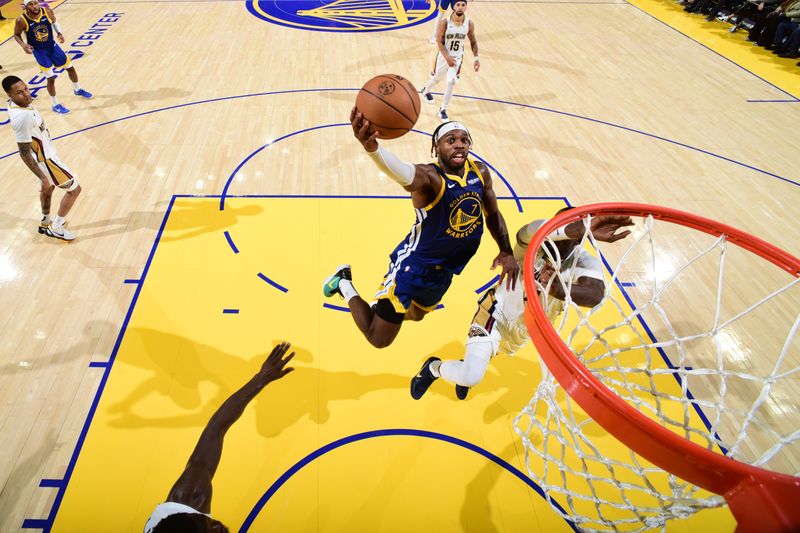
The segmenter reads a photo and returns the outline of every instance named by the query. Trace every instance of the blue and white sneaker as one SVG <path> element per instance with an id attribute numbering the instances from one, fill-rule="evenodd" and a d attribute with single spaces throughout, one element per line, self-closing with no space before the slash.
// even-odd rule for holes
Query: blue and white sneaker
<path id="1" fill-rule="evenodd" d="M 53 111 L 59 114 L 69 114 L 70 110 L 66 108 L 62 105 L 58 104 L 52 107 L 52 111 Z"/>
<path id="2" fill-rule="evenodd" d="M 446 112 L 446 108 L 441 108 L 438 113 L 438 116 L 442 123 L 450 121 L 449 120 L 449 118 Z"/>
<path id="3" fill-rule="evenodd" d="M 428 104 L 432 105 L 435 103 L 434 98 L 432 94 L 427 92 L 424 92 L 424 88 L 422 93 L 424 101 Z"/>
<path id="4" fill-rule="evenodd" d="M 76 96 L 78 96 L 82 97 L 86 99 L 90 99 L 93 98 L 93 94 L 83 89 L 81 89 L 73 91 Z"/>

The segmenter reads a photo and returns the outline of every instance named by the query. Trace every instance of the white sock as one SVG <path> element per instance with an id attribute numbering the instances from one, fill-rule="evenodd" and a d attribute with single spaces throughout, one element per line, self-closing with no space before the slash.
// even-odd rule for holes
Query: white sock
<path id="1" fill-rule="evenodd" d="M 429 364 L 429 369 L 434 377 L 438 378 L 441 377 L 439 371 L 439 369 L 442 363 L 442 361 L 434 361 Z"/>
<path id="2" fill-rule="evenodd" d="M 53 220 L 52 225 L 52 227 L 57 228 L 61 228 L 63 225 L 65 219 L 62 217 L 57 215 Z"/>
<path id="3" fill-rule="evenodd" d="M 41 223 L 44 224 L 50 224 L 51 222 L 50 216 L 49 213 L 42 213 L 42 218 L 43 216 Z"/>
<path id="4" fill-rule="evenodd" d="M 52 106 L 60 105 L 59 104 L 57 97 L 55 95 L 51 95 Z"/>
<path id="5" fill-rule="evenodd" d="M 74 90 L 77 91 L 81 90 L 80 84 L 78 82 L 74 82 L 73 85 Z"/>
<path id="6" fill-rule="evenodd" d="M 339 290 L 347 303 L 354 297 L 359 296 L 351 281 L 345 279 L 341 279 L 338 286 Z"/>

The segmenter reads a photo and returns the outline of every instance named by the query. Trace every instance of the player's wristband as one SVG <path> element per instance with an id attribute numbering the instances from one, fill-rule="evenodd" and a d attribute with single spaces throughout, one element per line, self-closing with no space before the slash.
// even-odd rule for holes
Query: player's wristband
<path id="1" fill-rule="evenodd" d="M 474 56 L 474 61 L 476 62 L 480 62 L 480 60 L 478 56 Z"/>
<path id="2" fill-rule="evenodd" d="M 58 22 L 54 22 L 52 25 L 54 29 L 57 33 L 62 33 L 62 30 L 59 23 Z"/>
<path id="3" fill-rule="evenodd" d="M 555 241 L 569 240 L 571 238 L 566 235 L 566 226 L 562 226 L 555 231 L 551 233 L 548 237 L 550 240 Z"/>

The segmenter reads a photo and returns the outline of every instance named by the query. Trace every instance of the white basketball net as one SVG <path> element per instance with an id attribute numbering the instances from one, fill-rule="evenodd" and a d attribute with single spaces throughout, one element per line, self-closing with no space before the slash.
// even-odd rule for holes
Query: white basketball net
<path id="1" fill-rule="evenodd" d="M 597 243 L 587 229 L 581 247 L 596 256 L 600 249 L 607 263 L 604 300 L 593 309 L 580 308 L 568 297 L 553 326 L 570 350 L 596 377 L 638 411 L 693 442 L 743 462 L 782 473 L 800 475 L 800 325 L 800 280 L 752 253 L 728 243 L 725 235 L 717 237 L 670 223 L 656 221 L 651 217 L 635 219 L 635 233 L 616 243 Z M 668 520 L 687 517 L 700 510 L 725 505 L 725 500 L 657 468 L 610 436 L 568 396 L 542 362 L 542 379 L 531 400 L 514 421 L 526 449 L 526 465 L 531 478 L 541 486 L 552 506 L 582 531 L 642 531 L 664 527 Z M 575 280 L 564 274 L 539 287 L 541 295 L 548 295 L 551 283 L 560 283 L 568 295 Z M 563 261 L 544 246 L 539 250 L 560 272 Z M 539 296 L 546 311 L 556 302 L 551 296 Z M 578 254 L 571 254 L 563 262 L 572 269 Z"/>

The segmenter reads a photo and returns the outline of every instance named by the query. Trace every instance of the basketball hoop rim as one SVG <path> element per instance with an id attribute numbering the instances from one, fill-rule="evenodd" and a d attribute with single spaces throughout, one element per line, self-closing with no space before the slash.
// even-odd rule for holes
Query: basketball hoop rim
<path id="1" fill-rule="evenodd" d="M 550 323 L 538 298 L 528 297 L 525 309 L 525 318 L 532 339 L 542 359 L 561 386 L 585 411 L 607 431 L 638 454 L 657 466 L 709 491 L 726 496 L 737 519 L 742 522 L 729 497 L 742 488 L 743 484 L 776 487 L 783 496 L 787 491 L 799 498 L 800 478 L 759 468 L 731 459 L 700 446 L 674 433 L 635 409 L 607 387 L 586 368 L 572 353 Z M 714 236 L 726 234 L 727 240 L 758 255 L 796 277 L 800 276 L 800 260 L 775 246 L 735 228 L 709 219 L 666 207 L 634 203 L 598 203 L 573 208 L 554 217 L 542 225 L 532 239 L 525 256 L 524 272 L 533 272 L 536 253 L 546 237 L 558 228 L 589 215 L 623 215 L 641 217 L 648 216 L 698 230 Z M 524 284 L 527 295 L 537 294 L 532 276 L 525 275 Z"/>

